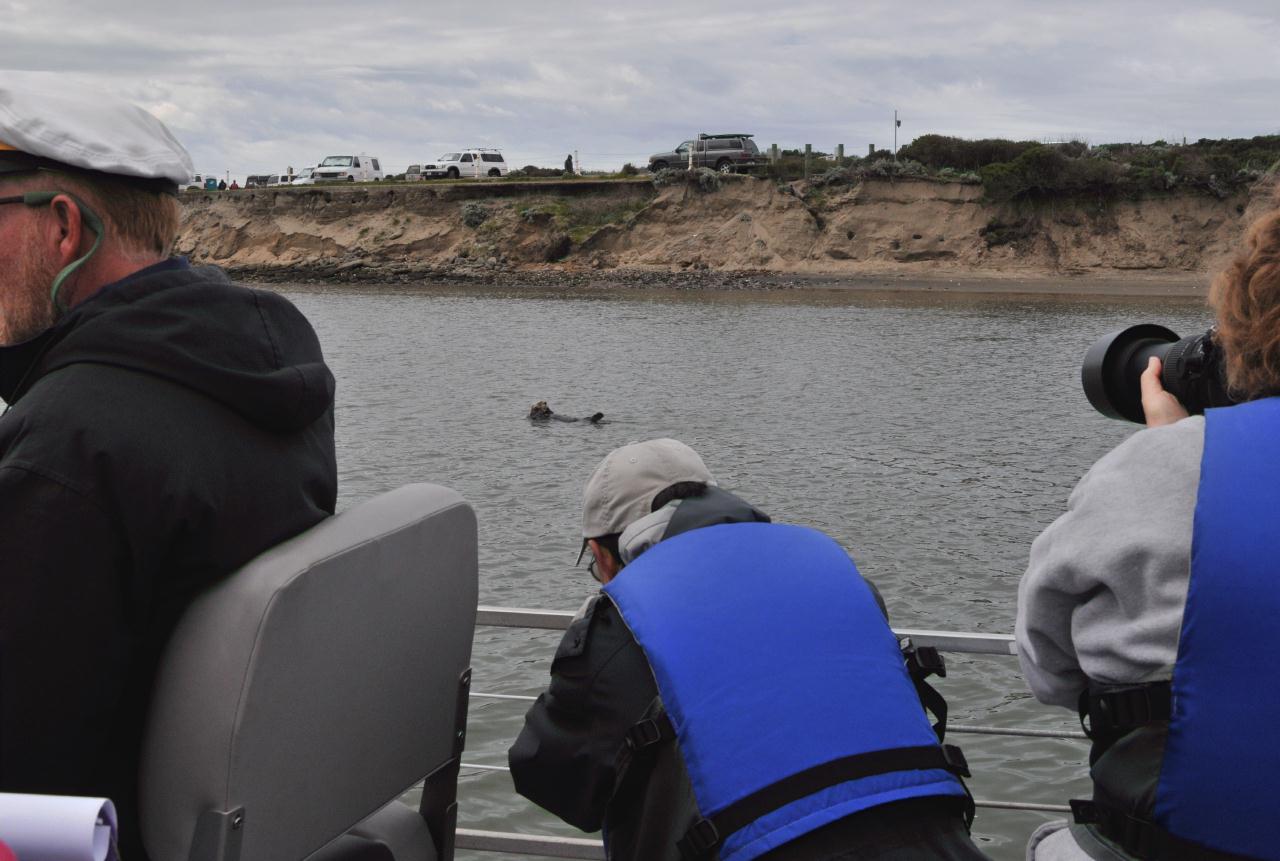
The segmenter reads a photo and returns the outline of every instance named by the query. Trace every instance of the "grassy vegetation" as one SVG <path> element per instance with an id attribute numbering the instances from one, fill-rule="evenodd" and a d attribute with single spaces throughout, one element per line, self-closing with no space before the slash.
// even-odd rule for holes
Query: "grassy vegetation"
<path id="1" fill-rule="evenodd" d="M 647 199 L 616 200 L 608 198 L 562 198 L 540 202 L 534 206 L 521 209 L 518 214 L 527 220 L 535 220 L 538 216 L 549 215 L 557 228 L 565 232 L 575 244 L 579 244 L 601 227 L 624 222 L 632 217 L 647 205 Z"/>
<path id="2" fill-rule="evenodd" d="M 1125 197 L 1134 198 L 1186 188 L 1222 198 L 1253 183 L 1280 164 L 1280 135 L 1254 137 L 1250 139 L 1200 140 L 1191 144 L 1170 144 L 1160 140 L 1149 144 L 1112 144 L 1090 147 L 1078 140 L 1055 145 L 1026 141 L 988 140 L 971 141 L 927 134 L 900 151 L 900 159 L 910 159 L 924 166 L 931 174 L 941 175 L 946 170 L 978 171 L 987 198 L 999 201 L 1040 199 L 1066 196 Z"/>
<path id="3" fill-rule="evenodd" d="M 1049 144 L 998 139 L 967 140 L 939 135 L 924 135 L 901 149 L 895 162 L 886 150 L 861 158 L 847 158 L 838 164 L 816 152 L 810 162 L 810 195 L 816 188 L 853 184 L 865 178 L 920 177 L 984 186 L 985 197 L 995 201 L 1033 201 L 1065 197 L 1136 198 L 1184 189 L 1223 198 L 1280 169 L 1280 135 L 1221 140 L 1202 139 L 1194 143 L 1109 144 L 1092 147 L 1080 141 Z M 780 162 L 768 167 L 768 174 L 788 181 L 803 175 L 803 155 L 785 150 Z"/>

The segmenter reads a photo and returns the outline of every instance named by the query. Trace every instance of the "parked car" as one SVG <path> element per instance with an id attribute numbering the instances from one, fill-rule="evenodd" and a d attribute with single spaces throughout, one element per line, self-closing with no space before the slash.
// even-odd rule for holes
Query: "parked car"
<path id="1" fill-rule="evenodd" d="M 697 139 L 683 142 L 671 151 L 649 156 L 649 169 L 655 172 L 669 167 L 678 169 L 688 167 L 691 149 L 693 153 L 693 167 L 705 167 L 728 173 L 749 170 L 760 163 L 760 155 L 756 144 L 751 140 L 752 135 L 740 133 L 722 134 L 700 134 Z"/>
<path id="2" fill-rule="evenodd" d="M 416 164 L 407 166 L 404 176 L 404 181 L 416 181 L 422 179 L 422 165 Z"/>
<path id="3" fill-rule="evenodd" d="M 265 187 L 271 178 L 271 175 L 247 175 L 245 184 L 245 188 Z"/>
<path id="4" fill-rule="evenodd" d="M 473 149 L 443 154 L 435 165 L 424 165 L 424 176 L 428 167 L 433 169 L 432 175 L 446 176 L 450 178 L 485 176 L 492 177 L 506 176 L 509 172 L 508 166 L 499 150 L 487 148 L 473 148 Z"/>
<path id="5" fill-rule="evenodd" d="M 193 174 L 186 184 L 181 185 L 180 190 L 217 190 L 218 178 L 217 176 L 206 174 Z"/>
<path id="6" fill-rule="evenodd" d="M 382 179 L 384 175 L 377 158 L 363 153 L 359 155 L 349 155 L 329 156 L 321 161 L 312 174 L 312 178 L 317 181 L 377 181 Z"/>
<path id="7" fill-rule="evenodd" d="M 305 185 L 314 184 L 313 174 L 316 168 L 310 167 L 306 167 L 294 174 L 291 179 L 291 185 Z"/>

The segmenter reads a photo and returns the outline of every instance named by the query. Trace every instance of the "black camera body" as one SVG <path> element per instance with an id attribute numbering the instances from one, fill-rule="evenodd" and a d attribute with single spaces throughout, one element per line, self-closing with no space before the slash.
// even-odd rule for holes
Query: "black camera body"
<path id="1" fill-rule="evenodd" d="M 1082 366 L 1082 383 L 1087 397 L 1096 410 L 1106 416 L 1138 423 L 1146 423 L 1141 401 L 1140 378 L 1152 356 L 1160 358 L 1162 365 L 1161 381 L 1166 391 L 1174 395 L 1191 414 L 1202 414 L 1206 408 L 1232 405 L 1236 403 L 1227 390 L 1222 353 L 1212 328 L 1203 334 L 1181 338 L 1169 329 L 1156 324 L 1139 324 L 1112 333 L 1102 338 L 1087 351 Z"/>

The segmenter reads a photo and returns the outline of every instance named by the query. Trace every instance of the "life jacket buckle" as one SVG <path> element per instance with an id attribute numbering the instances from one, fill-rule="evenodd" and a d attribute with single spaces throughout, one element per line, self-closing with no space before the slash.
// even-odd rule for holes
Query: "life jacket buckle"
<path id="1" fill-rule="evenodd" d="M 965 757 L 962 751 L 959 747 L 954 745 L 944 744 L 942 747 L 943 756 L 946 763 L 946 768 L 954 774 L 966 778 L 971 777 L 970 770 Z"/>
<path id="2" fill-rule="evenodd" d="M 669 723 L 665 716 L 660 719 L 644 719 L 633 725 L 627 732 L 625 738 L 625 744 L 633 753 L 658 743 L 668 736 L 670 731 L 664 732 Z"/>
<path id="3" fill-rule="evenodd" d="M 720 835 L 714 824 L 710 819 L 703 818 L 692 824 L 678 844 L 682 858 L 691 860 L 704 857 L 718 846 L 721 841 Z"/>
<path id="4" fill-rule="evenodd" d="M 901 644 L 901 648 L 909 673 L 913 679 L 922 679 L 935 674 L 942 678 L 946 678 L 946 669 L 945 660 L 936 647 L 928 646 L 917 646 L 908 638 L 904 638 Z"/>
<path id="5" fill-rule="evenodd" d="M 1169 682 L 1158 682 L 1125 687 L 1098 692 L 1086 691 L 1082 696 L 1081 718 L 1088 717 L 1088 725 L 1085 729 L 1090 738 L 1124 734 L 1157 721 L 1168 721 L 1171 716 L 1171 691 Z"/>

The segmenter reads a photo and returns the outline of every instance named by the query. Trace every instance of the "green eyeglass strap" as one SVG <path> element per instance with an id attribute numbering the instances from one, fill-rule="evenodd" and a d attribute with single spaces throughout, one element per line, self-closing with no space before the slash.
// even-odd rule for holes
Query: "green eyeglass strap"
<path id="1" fill-rule="evenodd" d="M 97 214 L 77 196 L 64 192 L 29 192 L 22 195 L 23 204 L 35 207 L 47 205 L 58 195 L 66 195 L 76 203 L 80 211 L 82 223 L 95 233 L 95 241 L 88 252 L 61 270 L 53 281 L 50 296 L 51 301 L 57 311 L 61 312 L 67 310 L 58 302 L 58 295 L 61 287 L 68 277 L 93 256 L 100 246 L 105 232 L 103 223 Z"/>

